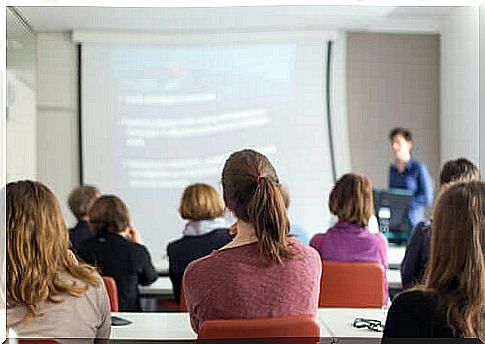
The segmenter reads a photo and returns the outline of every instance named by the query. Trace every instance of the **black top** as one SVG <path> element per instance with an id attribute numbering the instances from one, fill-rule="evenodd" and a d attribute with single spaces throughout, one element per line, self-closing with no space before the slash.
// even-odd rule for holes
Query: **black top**
<path id="1" fill-rule="evenodd" d="M 221 229 L 216 229 L 206 234 L 199 236 L 185 236 L 168 244 L 167 249 L 169 260 L 169 276 L 172 281 L 176 302 L 180 304 L 180 291 L 181 281 L 186 267 L 192 261 L 210 254 L 212 251 L 220 248 L 232 240 L 233 236 L 229 232 L 227 228 L 223 228 Z"/>
<path id="2" fill-rule="evenodd" d="M 76 225 L 76 226 L 70 229 L 69 230 L 69 238 L 74 252 L 77 252 L 81 242 L 85 240 L 94 236 L 94 232 L 91 229 L 88 222 L 84 220 L 80 220 Z"/>
<path id="3" fill-rule="evenodd" d="M 79 247 L 78 254 L 86 263 L 99 267 L 101 275 L 113 277 L 116 282 L 118 291 L 119 307 L 120 311 L 140 311 L 141 309 L 139 300 L 138 285 L 148 285 L 154 282 L 158 277 L 157 273 L 152 264 L 149 252 L 145 246 L 131 241 L 117 234 L 107 233 L 103 233 L 86 240 Z"/>
<path id="4" fill-rule="evenodd" d="M 416 284 L 420 283 L 425 271 L 429 257 L 431 228 L 431 220 L 424 222 L 420 222 L 413 231 L 409 240 L 407 246 L 404 258 L 401 264 L 401 277 L 403 286 L 405 289 L 411 287 Z"/>
<path id="5" fill-rule="evenodd" d="M 394 338 L 444 338 L 459 337 L 459 333 L 455 336 L 446 319 L 445 311 L 438 305 L 438 297 L 434 294 L 430 292 L 416 291 L 408 291 L 398 295 L 393 302 L 388 312 L 387 319 L 384 330 L 383 337 Z"/>

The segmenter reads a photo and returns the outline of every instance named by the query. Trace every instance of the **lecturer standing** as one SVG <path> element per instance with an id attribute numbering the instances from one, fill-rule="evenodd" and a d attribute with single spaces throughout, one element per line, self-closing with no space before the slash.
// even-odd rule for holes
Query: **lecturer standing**
<path id="1" fill-rule="evenodd" d="M 398 127 L 392 130 L 389 135 L 392 150 L 395 157 L 395 162 L 390 165 L 389 174 L 389 189 L 404 189 L 410 192 L 413 196 L 412 202 L 408 214 L 408 218 L 410 231 L 421 221 L 425 219 L 425 208 L 433 203 L 433 197 L 432 182 L 427 168 L 425 164 L 412 158 L 411 153 L 413 146 L 412 135 L 409 129 Z"/>

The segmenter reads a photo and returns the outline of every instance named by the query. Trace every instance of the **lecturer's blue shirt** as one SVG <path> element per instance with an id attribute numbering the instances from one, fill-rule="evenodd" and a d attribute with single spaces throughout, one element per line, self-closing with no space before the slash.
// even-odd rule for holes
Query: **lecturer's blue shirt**
<path id="1" fill-rule="evenodd" d="M 390 165 L 389 184 L 390 189 L 394 188 L 405 189 L 411 192 L 413 196 L 411 207 L 408 213 L 408 217 L 411 228 L 413 228 L 421 221 L 425 219 L 425 208 L 433 203 L 433 194 L 432 181 L 428 171 L 426 165 L 414 159 L 410 159 L 406 165 L 403 172 L 399 173 L 395 164 Z"/>

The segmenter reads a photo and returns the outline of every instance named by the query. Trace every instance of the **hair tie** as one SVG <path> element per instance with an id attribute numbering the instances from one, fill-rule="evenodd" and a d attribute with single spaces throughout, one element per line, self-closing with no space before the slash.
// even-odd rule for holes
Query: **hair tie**
<path id="1" fill-rule="evenodd" d="M 256 179 L 256 181 L 259 185 L 261 182 L 262 181 L 266 179 L 266 177 L 262 175 L 258 175 Z"/>

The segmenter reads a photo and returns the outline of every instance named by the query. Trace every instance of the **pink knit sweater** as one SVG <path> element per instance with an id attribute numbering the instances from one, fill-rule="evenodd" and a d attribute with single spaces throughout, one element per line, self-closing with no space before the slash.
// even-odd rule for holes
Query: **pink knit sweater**
<path id="1" fill-rule="evenodd" d="M 204 321 L 214 319 L 257 318 L 278 317 L 303 314 L 315 314 L 318 306 L 319 291 L 321 272 L 321 261 L 317 251 L 290 238 L 288 240 L 297 253 L 294 257 L 281 264 L 263 264 L 258 257 L 257 243 L 227 249 L 214 252 L 210 255 L 192 262 L 186 269 L 183 281 L 185 296 L 190 315 L 192 328 L 197 332 Z"/>

